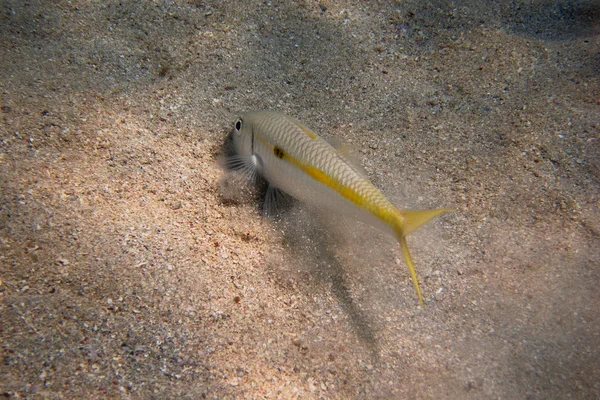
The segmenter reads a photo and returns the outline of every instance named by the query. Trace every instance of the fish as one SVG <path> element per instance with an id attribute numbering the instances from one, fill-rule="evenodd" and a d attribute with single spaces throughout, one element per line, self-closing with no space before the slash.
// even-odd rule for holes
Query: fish
<path id="1" fill-rule="evenodd" d="M 348 216 L 393 235 L 397 240 L 410 274 L 420 305 L 424 308 L 424 302 L 414 264 L 407 244 L 406 237 L 433 218 L 451 209 L 447 208 L 424 210 L 408 210 L 396 208 L 370 181 L 363 169 L 359 167 L 343 149 L 337 148 L 297 120 L 282 113 L 271 110 L 250 112 L 240 115 L 234 124 L 231 134 L 235 155 L 230 158 L 228 164 L 243 171 L 247 175 L 253 177 L 259 174 L 269 183 L 265 204 L 268 205 L 276 190 L 280 190 L 303 202 L 313 206 Z"/>

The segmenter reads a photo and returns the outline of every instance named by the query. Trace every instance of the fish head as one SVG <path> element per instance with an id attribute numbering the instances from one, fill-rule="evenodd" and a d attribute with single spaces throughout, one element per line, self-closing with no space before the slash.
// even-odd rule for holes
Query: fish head
<path id="1" fill-rule="evenodd" d="M 253 154 L 253 134 L 251 121 L 247 120 L 243 115 L 238 118 L 234 124 L 231 135 L 232 135 L 233 145 L 236 154 L 243 156 L 249 156 Z"/>

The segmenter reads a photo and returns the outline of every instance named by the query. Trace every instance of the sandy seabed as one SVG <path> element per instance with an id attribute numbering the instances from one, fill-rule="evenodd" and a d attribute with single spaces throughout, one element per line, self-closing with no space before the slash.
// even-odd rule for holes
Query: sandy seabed
<path id="1" fill-rule="evenodd" d="M 600 399 L 600 7 L 596 1 L 234 1 L 40 1 L 3 0 L 0 7 L 0 393 L 7 398 L 59 398 L 506 399 Z M 299 119 L 319 133 L 352 144 L 372 181 L 401 209 L 456 208 L 408 237 L 427 305 L 421 310 L 395 240 L 364 226 L 295 205 L 277 218 L 262 218 L 260 194 L 224 178 L 217 162 L 237 113 L 254 109 L 277 109 Z"/>

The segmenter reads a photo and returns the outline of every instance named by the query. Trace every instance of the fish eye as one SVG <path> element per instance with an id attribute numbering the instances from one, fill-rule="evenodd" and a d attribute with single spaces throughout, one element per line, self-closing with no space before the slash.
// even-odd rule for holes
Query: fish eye
<path id="1" fill-rule="evenodd" d="M 236 131 L 236 133 L 240 134 L 242 129 L 243 123 L 242 119 L 238 119 L 235 124 L 234 126 Z"/>

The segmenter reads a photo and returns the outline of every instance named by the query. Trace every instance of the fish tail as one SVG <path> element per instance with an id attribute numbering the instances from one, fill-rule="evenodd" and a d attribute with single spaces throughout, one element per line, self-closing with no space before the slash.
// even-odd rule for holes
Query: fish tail
<path id="1" fill-rule="evenodd" d="M 426 210 L 421 211 L 407 210 L 398 210 L 398 218 L 394 228 L 398 239 L 403 256 L 409 270 L 413 283 L 415 289 L 419 298 L 420 303 L 424 308 L 424 301 L 420 289 L 415 268 L 408 247 L 406 240 L 406 236 L 413 232 L 436 216 L 450 210 L 452 210 L 445 208 L 440 209 Z"/>

